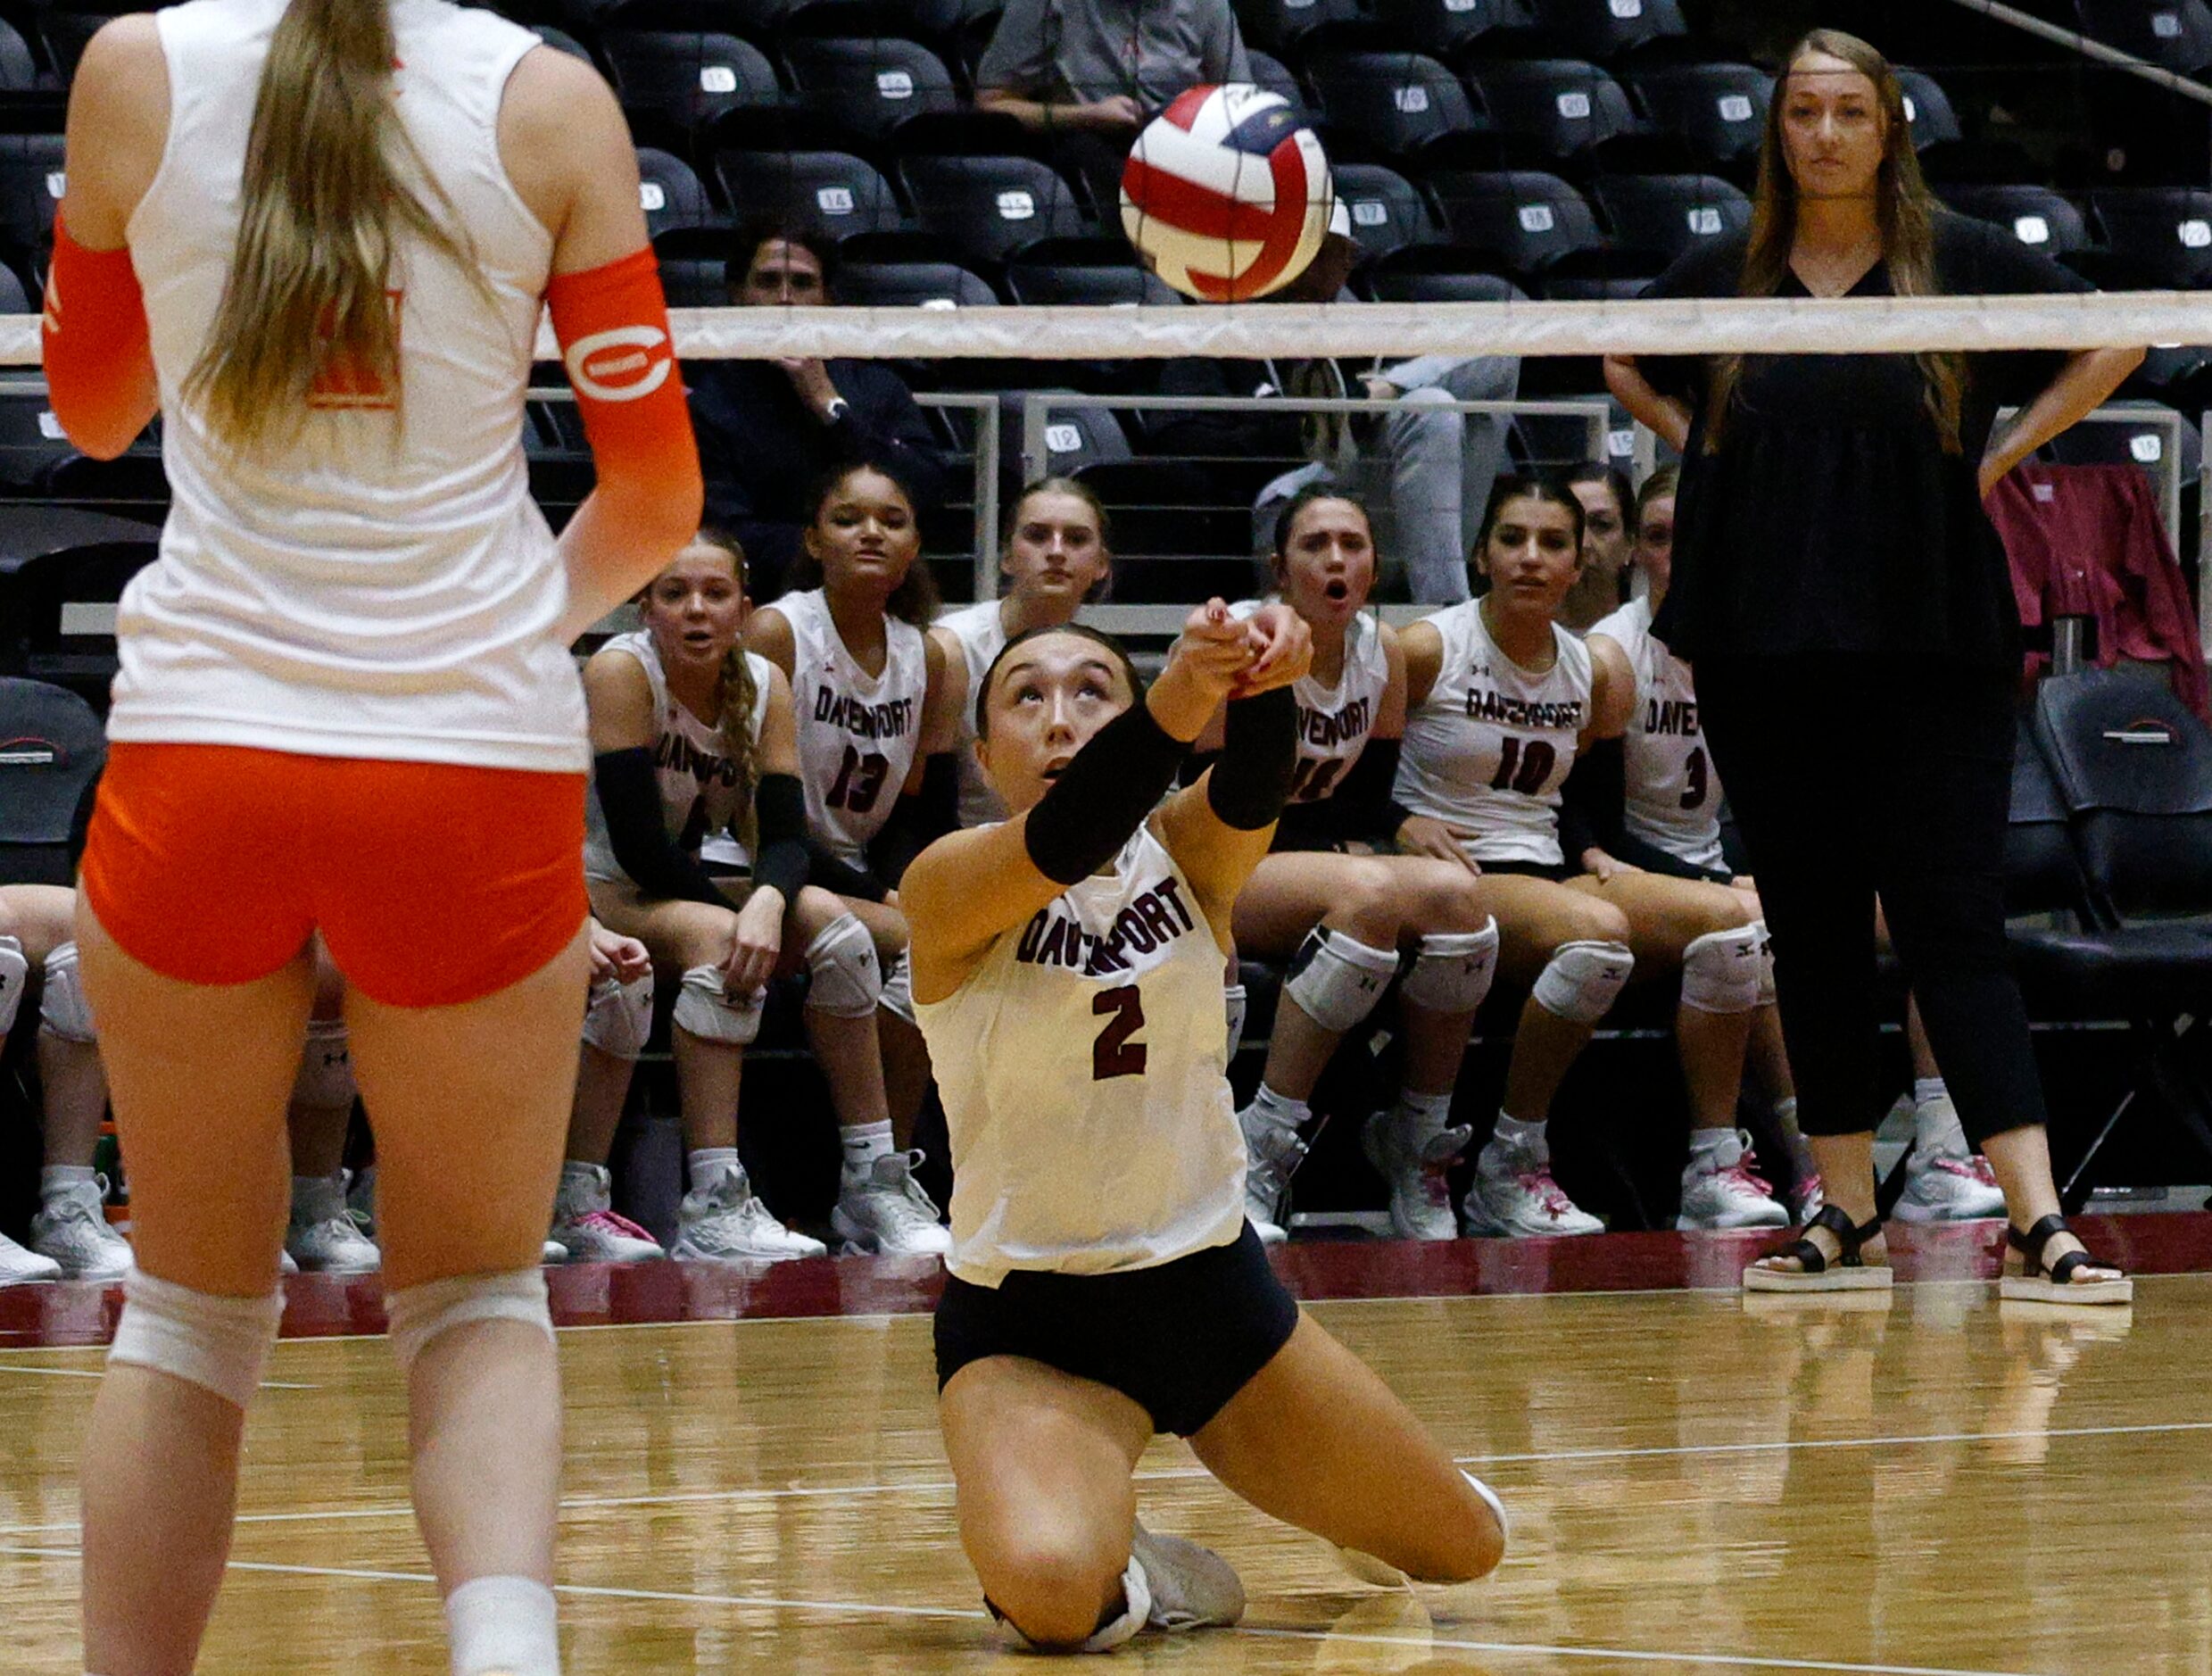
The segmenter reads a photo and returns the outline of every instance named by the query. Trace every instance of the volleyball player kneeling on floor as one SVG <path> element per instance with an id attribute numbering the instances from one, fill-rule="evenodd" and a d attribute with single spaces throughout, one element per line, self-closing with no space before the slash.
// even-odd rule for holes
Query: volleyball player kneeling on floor
<path id="1" fill-rule="evenodd" d="M 1219 983 L 1231 904 L 1266 848 L 1296 766 L 1294 682 L 1310 659 L 1305 625 L 1280 605 L 1238 623 L 1217 601 L 1196 612 L 1148 694 L 1115 643 L 1081 627 L 1048 629 L 1009 642 L 978 693 L 979 754 L 1012 818 L 940 839 L 911 865 L 901 896 L 912 925 L 916 1009 L 933 1051 L 955 1156 L 952 1273 L 935 1322 L 941 1423 L 956 1482 L 962 1540 L 996 1614 L 1035 1647 L 1102 1651 L 1150 1626 L 1179 1630 L 1237 1621 L 1242 1586 L 1218 1556 L 1137 1524 L 1132 1468 L 1156 1431 L 1181 1432 L 1222 1483 L 1257 1506 L 1358 1553 L 1360 1565 L 1437 1581 L 1480 1577 L 1501 1558 L 1506 1530 L 1495 1497 L 1458 1471 L 1378 1378 L 1301 1313 L 1273 1276 L 1243 1212 L 1243 1147 L 1222 1067 L 1226 1027 Z M 1188 745 L 1223 699 L 1230 700 L 1220 759 L 1197 784 L 1166 798 Z"/>
<path id="2" fill-rule="evenodd" d="M 1561 788 L 1581 747 L 1625 727 L 1636 691 L 1554 621 L 1560 603 L 1581 567 L 1583 508 L 1565 488 L 1538 478 L 1503 477 L 1495 489 L 1475 556 L 1490 585 L 1481 597 L 1425 618 L 1404 630 L 1409 712 L 1396 791 L 1401 849 L 1456 859 L 1482 876 L 1501 933 L 1503 967 L 1532 983 L 1516 1035 L 1502 1108 L 1463 1205 L 1471 1233 L 1521 1236 L 1598 1232 L 1603 1224 L 1568 1199 L 1551 1174 L 1546 1121 L 1560 1082 L 1633 973 L 1681 975 L 1675 1030 L 1696 1128 L 1732 1127 L 1750 1020 L 1758 1001 L 1760 942 L 1750 908 L 1728 888 L 1624 871 L 1585 875 L 1563 852 L 1560 829 Z M 1379 1153 L 1446 1159 L 1470 1136 L 1421 1113 L 1423 1126 L 1393 1135 Z"/>

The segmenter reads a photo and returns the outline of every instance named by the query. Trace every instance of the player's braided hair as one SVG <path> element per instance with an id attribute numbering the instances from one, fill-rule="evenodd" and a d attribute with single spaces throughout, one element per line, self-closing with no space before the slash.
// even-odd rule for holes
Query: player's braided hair
<path id="1" fill-rule="evenodd" d="M 742 639 L 734 643 L 724 656 L 717 683 L 719 703 L 717 725 L 725 755 L 735 773 L 739 792 L 736 835 L 750 855 L 757 850 L 758 834 L 755 799 L 759 776 L 751 720 L 759 693 Z M 748 562 L 742 546 L 734 536 L 718 528 L 704 527 L 698 533 L 695 544 L 715 548 L 729 556 L 741 595 L 748 586 Z"/>

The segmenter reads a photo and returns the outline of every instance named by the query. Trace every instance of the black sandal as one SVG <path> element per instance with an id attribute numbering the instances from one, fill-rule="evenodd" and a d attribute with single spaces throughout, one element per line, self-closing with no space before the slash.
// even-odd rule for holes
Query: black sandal
<path id="1" fill-rule="evenodd" d="M 1887 1264 L 1867 1264 L 1861 1254 L 1863 1246 L 1883 1232 L 1879 1216 L 1862 1225 L 1854 1225 L 1844 1212 L 1831 1202 L 1824 1206 L 1806 1225 L 1825 1229 L 1835 1237 L 1841 1250 L 1832 1261 L 1817 1243 L 1802 1237 L 1765 1254 L 1762 1258 L 1794 1257 L 1802 1265 L 1798 1273 L 1754 1265 L 1744 1269 L 1742 1282 L 1746 1290 L 1808 1293 L 1888 1290 L 1893 1278 Z"/>
<path id="2" fill-rule="evenodd" d="M 2055 1212 L 2043 1217 L 2025 1233 L 2008 1224 L 2005 1266 L 2001 1281 L 2001 1299 L 2088 1306 L 2125 1305 L 2132 1302 L 2132 1281 L 2123 1274 L 2116 1280 L 2075 1282 L 2072 1277 L 2084 1267 L 2119 1272 L 2116 1265 L 2100 1260 L 2084 1249 L 2062 1255 L 2047 1265 L 2043 1256 L 2054 1236 L 2071 1232 L 2062 1215 Z"/>

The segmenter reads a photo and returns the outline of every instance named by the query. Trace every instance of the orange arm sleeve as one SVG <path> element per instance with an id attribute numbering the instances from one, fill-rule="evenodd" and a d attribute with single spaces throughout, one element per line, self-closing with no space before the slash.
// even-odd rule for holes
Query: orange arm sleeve
<path id="1" fill-rule="evenodd" d="M 57 215 L 53 261 L 46 293 L 42 326 L 42 358 L 54 411 L 73 443 L 95 457 L 110 458 L 128 447 L 159 403 L 143 296 L 128 247 L 95 253 L 77 245 Z"/>
<path id="2" fill-rule="evenodd" d="M 695 504 L 701 492 L 699 459 L 653 252 L 649 246 L 599 268 L 553 277 L 546 293 L 551 320 L 602 485 Z"/>

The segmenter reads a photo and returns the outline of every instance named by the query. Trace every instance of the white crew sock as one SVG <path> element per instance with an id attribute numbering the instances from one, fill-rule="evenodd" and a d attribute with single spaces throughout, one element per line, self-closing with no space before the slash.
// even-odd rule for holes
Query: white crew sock
<path id="1" fill-rule="evenodd" d="M 512 1575 L 476 1578 L 456 1588 L 444 1603 L 453 1676 L 560 1676 L 556 1600 L 551 1589 L 534 1580 Z"/>
<path id="2" fill-rule="evenodd" d="M 1694 1129 L 1689 1134 L 1690 1168 L 1694 1171 L 1710 1163 L 1711 1156 L 1719 1152 L 1736 1138 L 1736 1131 L 1725 1128 Z"/>
<path id="3" fill-rule="evenodd" d="M 1525 1124 L 1500 1108 L 1492 1138 L 1478 1158 L 1478 1168 L 1493 1176 L 1504 1174 L 1509 1164 L 1517 1161 L 1548 1165 L 1547 1119 Z"/>
<path id="4" fill-rule="evenodd" d="M 331 1175 L 294 1175 L 292 1179 L 291 1210 L 292 1219 L 302 1225 L 311 1225 L 344 1217 L 346 1211 L 344 1172 Z"/>
<path id="5" fill-rule="evenodd" d="M 692 1149 L 687 1155 L 687 1166 L 692 1187 L 695 1191 L 732 1171 L 741 1168 L 738 1152 L 734 1147 Z"/>
<path id="6" fill-rule="evenodd" d="M 46 1166 L 42 1168 L 39 1191 L 42 1201 L 48 1201 L 73 1188 L 94 1185 L 96 1181 L 95 1172 L 91 1166 Z"/>
<path id="7" fill-rule="evenodd" d="M 890 1121 L 884 1120 L 876 1123 L 845 1126 L 841 1131 L 843 1156 L 842 1174 L 845 1183 L 857 1185 L 864 1182 L 869 1178 L 874 1160 L 889 1156 L 892 1149 L 892 1133 Z"/>
<path id="8" fill-rule="evenodd" d="M 1452 1097 L 1451 1093 L 1424 1093 L 1404 1089 L 1401 1091 L 1393 1109 L 1393 1119 L 1411 1149 L 1419 1149 L 1442 1133 L 1450 1124 Z"/>
<path id="9" fill-rule="evenodd" d="M 1963 1157 L 1969 1152 L 1966 1137 L 1943 1078 L 1916 1078 L 1913 1090 L 1917 1149 L 1922 1152 Z"/>
<path id="10" fill-rule="evenodd" d="M 1277 1092 L 1263 1081 L 1251 1103 L 1246 1108 L 1247 1113 L 1272 1126 L 1294 1133 L 1300 1129 L 1312 1116 L 1309 1102 L 1290 1099 Z"/>

